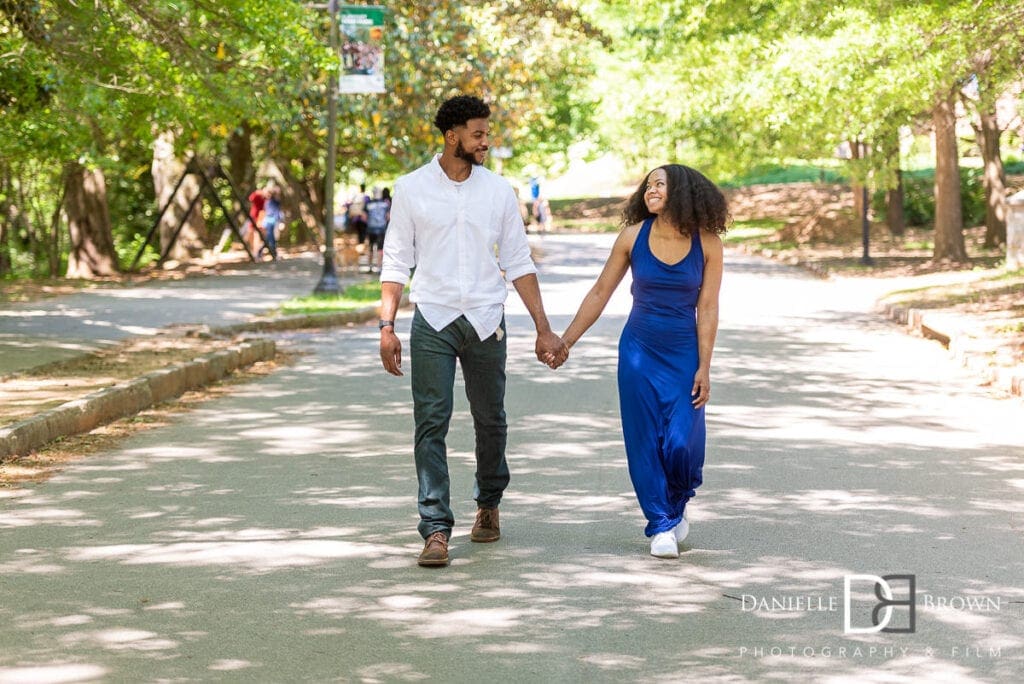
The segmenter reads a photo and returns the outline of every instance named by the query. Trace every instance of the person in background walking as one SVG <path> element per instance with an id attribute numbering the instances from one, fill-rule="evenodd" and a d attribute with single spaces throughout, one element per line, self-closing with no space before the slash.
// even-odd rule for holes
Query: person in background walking
<path id="1" fill-rule="evenodd" d="M 366 230 L 369 243 L 368 259 L 369 263 L 369 272 L 373 273 L 375 269 L 380 272 L 382 264 L 384 239 L 390 217 L 391 201 L 389 188 L 385 188 L 381 191 L 375 189 L 373 198 L 366 204 L 367 226 Z"/>
<path id="2" fill-rule="evenodd" d="M 651 540 L 650 553 L 661 558 L 679 557 L 678 544 L 688 535 L 687 504 L 701 484 L 705 452 L 705 408 L 710 396 L 710 364 L 718 326 L 720 285 L 723 273 L 723 246 L 721 238 L 729 220 L 726 200 L 714 184 L 694 169 L 671 163 L 652 170 L 626 204 L 622 221 L 623 227 L 596 282 L 586 296 L 562 338 L 570 349 L 598 318 L 628 269 L 632 269 L 633 307 L 620 337 L 618 373 L 621 418 L 629 473 L 641 508 L 648 521 L 644 532 Z"/>
<path id="3" fill-rule="evenodd" d="M 264 208 L 262 223 L 264 244 L 257 253 L 258 259 L 261 255 L 266 248 L 273 261 L 277 261 L 277 232 L 279 225 L 283 223 L 283 215 L 280 200 L 280 188 L 275 185 L 268 188 L 269 192 Z"/>
<path id="4" fill-rule="evenodd" d="M 357 240 L 356 244 L 361 246 L 365 243 L 367 234 L 367 216 L 365 208 L 370 198 L 366 195 L 365 184 L 360 184 L 359 191 L 348 201 L 346 210 L 348 229 L 356 232 Z"/>
<path id="5" fill-rule="evenodd" d="M 250 252 L 255 255 L 257 254 L 257 238 L 262 235 L 262 225 L 266 201 L 271 193 L 273 185 L 269 183 L 263 188 L 259 188 L 253 191 L 248 197 L 249 205 L 249 219 L 247 223 L 248 229 L 243 232 L 243 236 L 248 242 Z"/>
<path id="6" fill-rule="evenodd" d="M 545 363 L 568 352 L 549 326 L 515 193 L 508 181 L 482 166 L 488 152 L 490 107 L 477 97 L 462 95 L 448 99 L 440 106 L 434 122 L 444 139 L 443 151 L 430 162 L 397 180 L 383 257 L 380 356 L 387 373 L 402 375 L 402 345 L 394 329 L 401 292 L 415 267 L 410 298 L 416 305 L 410 332 L 411 369 L 415 427 L 414 453 L 418 479 L 419 532 L 426 542 L 417 562 L 422 566 L 445 566 L 449 563 L 448 546 L 455 520 L 450 503 L 450 484 L 446 453 L 446 438 L 453 409 L 456 363 L 461 364 L 475 430 L 477 471 L 474 495 L 478 508 L 470 539 L 474 542 L 496 542 L 500 537 L 498 507 L 510 477 L 506 456 L 507 424 L 504 401 L 507 339 L 503 305 L 508 293 L 506 281 L 511 281 L 533 319 L 537 334 L 534 352 Z"/>

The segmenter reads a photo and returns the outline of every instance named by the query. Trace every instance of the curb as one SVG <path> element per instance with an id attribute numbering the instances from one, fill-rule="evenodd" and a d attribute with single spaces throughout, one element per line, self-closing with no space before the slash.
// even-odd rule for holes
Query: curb
<path id="1" fill-rule="evenodd" d="M 1024 396 L 1024 369 L 1019 367 L 1011 368 L 992 366 L 991 361 L 991 352 L 985 352 L 972 349 L 971 337 L 960 332 L 944 332 L 931 320 L 926 310 L 904 307 L 893 304 L 881 304 L 881 309 L 886 317 L 906 327 L 909 332 L 915 332 L 926 338 L 936 340 L 949 349 L 956 361 L 984 380 L 988 384 L 1003 390 L 1014 396 Z"/>
<path id="2" fill-rule="evenodd" d="M 276 353 L 276 346 L 273 340 L 258 339 L 242 343 L 232 348 L 200 356 L 190 362 L 180 363 L 146 374 L 138 378 L 103 389 L 0 429 L 0 458 L 24 455 L 47 443 L 66 436 L 87 432 L 99 426 L 136 413 L 154 405 L 179 396 L 189 390 L 217 381 L 237 369 L 249 366 L 256 362 L 273 358 Z"/>
<path id="3" fill-rule="evenodd" d="M 208 329 L 209 335 L 220 336 L 231 336 L 242 333 L 275 332 L 308 328 L 331 327 L 365 322 L 378 316 L 381 304 L 378 302 L 355 310 L 325 314 L 302 314 L 264 319 Z M 408 293 L 404 292 L 400 301 L 399 308 L 408 305 Z"/>
<path id="4" fill-rule="evenodd" d="M 323 314 L 302 314 L 269 318 L 213 328 L 203 328 L 206 335 L 230 337 L 242 333 L 276 332 L 301 329 L 327 327 L 362 323 L 378 317 L 381 309 L 381 301 L 351 311 Z M 399 309 L 406 307 L 410 304 L 408 291 L 403 291 L 399 304 Z"/>
<path id="5" fill-rule="evenodd" d="M 252 339 L 228 349 L 199 356 L 191 362 L 175 364 L 82 397 L 18 422 L 0 428 L 0 459 L 24 455 L 45 444 L 61 438 L 90 431 L 99 426 L 139 412 L 159 403 L 178 397 L 185 392 L 217 381 L 234 371 L 275 357 L 276 343 L 268 339 Z M 229 337 L 249 332 L 272 332 L 363 323 L 379 316 L 380 302 L 350 311 L 328 314 L 307 314 L 281 317 L 207 329 L 192 334 Z M 408 292 L 404 292 L 399 307 L 408 305 Z"/>

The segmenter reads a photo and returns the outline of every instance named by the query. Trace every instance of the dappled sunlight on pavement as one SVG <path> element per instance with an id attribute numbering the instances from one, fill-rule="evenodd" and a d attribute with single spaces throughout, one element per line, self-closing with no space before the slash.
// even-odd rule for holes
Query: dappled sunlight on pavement
<path id="1" fill-rule="evenodd" d="M 566 366 L 555 373 L 535 361 L 530 320 L 514 296 L 509 300 L 509 459 L 513 479 L 501 506 L 502 539 L 492 544 L 472 544 L 474 440 L 460 373 L 448 446 L 456 522 L 447 569 L 419 569 L 408 354 L 402 379 L 382 372 L 373 325 L 277 335 L 278 343 L 302 352 L 293 363 L 188 413 L 169 427 L 138 433 L 111 452 L 80 461 L 45 484 L 0 493 L 0 681 L 134 681 L 242 678 L 255 681 L 326 680 L 746 681 L 818 679 L 839 682 L 930 680 L 1012 681 L 1024 650 L 1019 624 L 1024 603 L 1019 405 L 994 400 L 950 363 L 939 346 L 906 336 L 860 307 L 868 297 L 755 258 L 729 255 L 708 417 L 708 455 L 703 484 L 687 509 L 692 528 L 676 561 L 652 558 L 626 468 L 615 380 L 617 338 L 628 312 L 628 283 L 623 284 L 601 322 L 579 342 Z M 913 573 L 918 583 L 917 633 L 843 635 L 844 575 Z M 564 329 L 601 264 L 609 238 L 546 236 L 541 281 L 556 332 Z M 951 608 L 950 597 L 999 598 L 1001 610 L 973 611 Z M 798 599 L 836 605 L 836 610 L 748 609 Z M 397 331 L 407 346 L 409 312 L 402 311 Z M 872 600 L 867 585 L 855 595 L 866 605 Z"/>

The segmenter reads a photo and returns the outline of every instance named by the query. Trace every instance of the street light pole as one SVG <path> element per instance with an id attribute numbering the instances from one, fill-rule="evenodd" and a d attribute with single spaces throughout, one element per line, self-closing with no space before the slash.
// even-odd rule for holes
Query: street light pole
<path id="1" fill-rule="evenodd" d="M 324 197 L 324 235 L 325 245 L 323 257 L 323 270 L 321 278 L 313 291 L 318 294 L 340 294 L 340 287 L 335 267 L 334 236 L 334 188 L 335 182 L 338 75 L 328 80 L 328 118 L 326 163 Z M 337 0 L 329 0 L 328 9 L 330 17 L 330 35 L 329 40 L 332 54 L 336 59 L 338 55 L 339 30 L 337 13 L 338 9 Z"/>
<path id="2" fill-rule="evenodd" d="M 873 260 L 869 253 L 870 235 L 869 203 L 870 199 L 866 178 L 864 186 L 862 190 L 862 202 L 863 206 L 862 219 L 862 256 L 859 262 L 864 265 L 873 265 Z"/>

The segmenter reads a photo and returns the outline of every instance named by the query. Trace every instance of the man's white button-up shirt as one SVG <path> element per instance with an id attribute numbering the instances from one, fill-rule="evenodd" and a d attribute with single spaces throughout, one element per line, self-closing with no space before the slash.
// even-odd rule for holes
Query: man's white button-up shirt
<path id="1" fill-rule="evenodd" d="M 483 341 L 494 334 L 500 324 L 508 292 L 507 283 L 537 271 L 532 259 L 518 202 L 512 187 L 505 179 L 483 167 L 474 165 L 468 178 L 461 182 L 451 181 L 440 165 L 438 155 L 429 163 L 398 179 L 395 185 L 390 220 L 385 239 L 381 281 L 406 285 L 414 268 L 410 297 L 431 327 L 439 332 L 463 314 Z"/>

